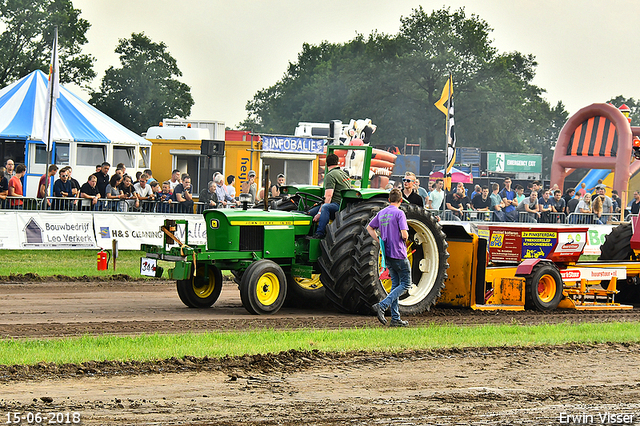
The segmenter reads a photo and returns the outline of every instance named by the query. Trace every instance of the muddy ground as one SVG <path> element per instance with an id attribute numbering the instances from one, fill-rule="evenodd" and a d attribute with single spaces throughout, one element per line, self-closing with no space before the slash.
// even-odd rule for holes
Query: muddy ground
<path id="1" fill-rule="evenodd" d="M 73 365 L 0 366 L 0 422 L 5 423 L 18 411 L 26 417 L 19 424 L 27 424 L 28 413 L 41 412 L 48 425 L 67 418 L 63 414 L 77 412 L 82 424 L 236 425 L 400 425 L 625 424 L 640 424 L 640 344 L 602 344 L 525 348 L 475 348 L 429 351 L 411 351 L 398 354 L 370 353 L 329 354 L 320 352 L 295 352 L 221 359 L 197 358 L 172 359 L 151 363 L 98 362 Z M 172 282 L 67 282 L 16 281 L 0 283 L 0 338 L 55 337 L 88 334 L 134 334 L 146 332 L 209 331 L 266 328 L 321 328 L 378 327 L 375 317 L 345 315 L 327 308 L 312 310 L 285 308 L 273 317 L 253 317 L 242 308 L 236 287 L 228 283 L 214 309 L 194 310 L 181 305 Z M 412 326 L 431 323 L 462 324 L 508 323 L 640 321 L 639 311 L 596 313 L 562 311 L 551 314 L 435 309 L 422 315 L 408 318 Z"/>

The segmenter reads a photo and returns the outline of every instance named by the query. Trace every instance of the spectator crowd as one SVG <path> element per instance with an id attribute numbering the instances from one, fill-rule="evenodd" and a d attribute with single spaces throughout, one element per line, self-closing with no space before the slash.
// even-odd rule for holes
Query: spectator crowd
<path id="1" fill-rule="evenodd" d="M 204 209 L 236 207 L 240 205 L 235 186 L 236 177 L 232 174 L 225 177 L 220 173 L 215 173 L 206 188 L 194 194 L 190 175 L 174 169 L 169 180 L 158 183 L 150 169 L 136 173 L 135 179 L 127 173 L 125 165 L 121 163 L 116 166 L 114 173 L 110 175 L 111 165 L 107 162 L 97 165 L 95 171 L 81 185 L 72 175 L 73 169 L 68 166 L 60 168 L 52 164 L 39 181 L 36 200 L 24 198 L 23 183 L 26 167 L 9 159 L 0 170 L 0 208 L 18 209 L 37 208 L 56 210 L 82 210 L 127 212 L 198 213 Z M 505 178 L 501 187 L 497 182 L 487 186 L 475 185 L 470 193 L 463 183 L 457 183 L 451 191 L 445 192 L 443 178 L 430 181 L 425 189 L 413 172 L 407 171 L 397 186 L 405 201 L 430 210 L 445 220 L 477 220 L 499 222 L 580 223 L 607 223 L 622 211 L 621 201 L 616 190 L 611 191 L 612 196 L 605 195 L 607 187 L 600 180 L 594 188 L 587 188 L 583 183 L 578 191 L 571 188 L 562 193 L 556 185 L 544 189 L 539 181 L 533 181 L 525 188 L 520 185 L 513 186 L 510 178 Z M 258 187 L 255 171 L 251 170 L 240 187 L 240 194 L 247 194 L 252 205 L 265 199 L 264 186 Z M 285 184 L 285 175 L 278 174 L 275 182 L 266 182 L 270 197 L 280 197 L 280 188 Z M 640 192 L 634 191 L 633 198 L 624 213 L 635 215 L 640 214 Z M 386 189 L 391 189 L 394 184 L 389 184 Z"/>
<path id="2" fill-rule="evenodd" d="M 235 207 L 241 205 L 236 195 L 235 176 L 230 175 L 225 179 L 221 173 L 215 173 L 205 189 L 195 194 L 192 186 L 191 177 L 177 169 L 173 170 L 169 180 L 159 183 L 153 176 L 152 170 L 147 169 L 142 172 L 137 172 L 135 178 L 127 173 L 126 166 L 122 163 L 118 164 L 111 175 L 111 163 L 105 162 L 96 166 L 95 171 L 81 185 L 72 175 L 72 168 L 68 166 L 59 169 L 57 165 L 50 165 L 47 171 L 39 180 L 36 199 L 26 198 L 23 189 L 23 178 L 27 170 L 23 164 L 16 165 L 10 158 L 0 170 L 0 208 L 15 209 L 27 209 L 134 212 L 185 213 L 198 213 L 207 208 L 220 208 Z M 265 196 L 258 191 L 255 171 L 249 171 L 247 180 L 242 184 L 240 193 L 249 194 L 252 204 L 259 201 Z M 270 186 L 270 196 L 275 197 L 280 195 L 280 187 L 285 184 L 284 174 L 279 174 L 276 183 Z"/>

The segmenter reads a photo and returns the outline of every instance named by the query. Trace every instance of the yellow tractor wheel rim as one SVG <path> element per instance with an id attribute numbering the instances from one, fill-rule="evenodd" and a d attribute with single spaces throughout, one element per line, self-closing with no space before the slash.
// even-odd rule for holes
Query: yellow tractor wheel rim
<path id="1" fill-rule="evenodd" d="M 196 280 L 196 277 L 192 278 L 192 286 L 194 293 L 198 298 L 205 299 L 211 295 L 214 292 L 216 285 L 215 279 L 213 273 L 209 276 L 209 280 L 206 282 Z M 200 273 L 200 271 L 197 272 Z M 204 273 L 204 271 L 201 272 Z"/>
<path id="2" fill-rule="evenodd" d="M 413 266 L 413 241 L 407 247 L 407 257 L 412 268 Z M 392 281 L 389 277 L 389 279 L 380 280 L 387 293 L 391 292 L 392 286 Z M 378 260 L 378 268 L 381 273 L 382 271 L 382 253 L 380 253 Z"/>
<path id="3" fill-rule="evenodd" d="M 302 288 L 308 290 L 316 290 L 322 287 L 322 284 L 320 280 L 320 274 L 312 274 L 312 278 L 294 277 L 295 284 Z"/>
<path id="4" fill-rule="evenodd" d="M 407 223 L 409 227 L 410 237 L 410 242 L 407 248 L 407 255 L 411 268 L 411 276 L 412 284 L 408 291 L 399 302 L 400 306 L 411 306 L 423 300 L 432 290 L 437 281 L 439 271 L 440 253 L 436 238 L 427 224 L 415 219 L 407 218 Z M 387 293 L 391 291 L 392 283 L 390 279 L 386 280 L 380 280 Z M 382 272 L 380 263 L 381 259 L 379 257 L 379 270 Z M 418 250 L 421 255 L 414 253 L 414 250 Z"/>
<path id="5" fill-rule="evenodd" d="M 553 300 L 555 296 L 557 291 L 557 287 L 555 279 L 550 275 L 543 275 L 540 279 L 538 286 L 538 296 L 540 300 L 545 303 L 549 303 Z"/>
<path id="6" fill-rule="evenodd" d="M 277 300 L 280 293 L 280 282 L 277 276 L 274 273 L 268 272 L 262 275 L 261 275 L 257 282 L 256 289 L 257 299 L 261 304 L 266 306 L 271 305 Z"/>

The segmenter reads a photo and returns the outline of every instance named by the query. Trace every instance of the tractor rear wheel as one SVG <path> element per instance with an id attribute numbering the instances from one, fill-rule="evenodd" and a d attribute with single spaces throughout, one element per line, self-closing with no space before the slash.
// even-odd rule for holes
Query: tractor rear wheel
<path id="1" fill-rule="evenodd" d="M 290 273 L 286 275 L 287 279 L 287 292 L 286 305 L 291 307 L 302 308 L 316 308 L 322 306 L 326 300 L 325 295 L 325 289 L 320 279 L 320 274 L 313 274 L 312 278 L 304 278 L 292 275 Z"/>
<path id="2" fill-rule="evenodd" d="M 632 260 L 637 261 L 638 259 L 630 245 L 630 240 L 634 231 L 630 223 L 624 223 L 612 229 L 611 233 L 605 237 L 605 241 L 600 248 L 601 254 L 598 260 L 628 261 Z M 636 304 L 640 303 L 640 284 L 638 283 L 639 277 L 629 277 L 625 280 L 618 280 L 616 289 L 620 292 L 615 296 L 615 302 L 626 304 Z M 604 281 L 600 284 L 605 289 L 608 287 L 609 281 Z"/>
<path id="3" fill-rule="evenodd" d="M 343 210 L 336 213 L 335 220 L 326 227 L 326 235 L 320 244 L 321 254 L 318 260 L 318 266 L 321 272 L 320 278 L 325 289 L 325 295 L 337 308 L 344 312 L 370 314 L 370 306 L 380 300 L 382 293 L 375 285 L 373 281 L 367 282 L 361 282 L 354 279 L 353 268 L 355 261 L 354 250 L 359 238 L 363 232 L 368 234 L 365 228 L 371 217 L 387 205 L 386 199 L 379 198 L 350 204 Z"/>
<path id="4" fill-rule="evenodd" d="M 540 311 L 550 311 L 556 309 L 563 296 L 563 283 L 562 278 L 558 269 L 555 265 L 543 263 L 538 263 L 533 269 L 530 274 L 526 277 L 525 298 L 525 308 L 534 308 Z"/>
<path id="5" fill-rule="evenodd" d="M 407 256 L 411 265 L 411 280 L 412 284 L 409 290 L 399 298 L 399 309 L 401 314 L 414 315 L 428 311 L 435 303 L 440 294 L 447 276 L 448 256 L 446 238 L 435 218 L 427 211 L 412 204 L 402 204 L 399 208 L 405 212 L 409 229 Z M 375 240 L 365 230 L 358 238 L 355 248 L 354 279 L 361 290 L 371 289 L 363 284 L 372 281 L 375 288 L 370 297 L 378 297 L 378 301 L 385 297 L 391 290 L 391 279 L 380 280 L 380 249 L 379 242 Z"/>
<path id="6" fill-rule="evenodd" d="M 177 287 L 178 294 L 182 302 L 187 306 L 193 308 L 209 308 L 216 302 L 220 295 L 223 281 L 221 271 L 213 265 L 208 265 L 200 264 L 197 268 L 196 274 L 187 280 L 177 280 Z M 208 279 L 205 278 L 205 272 L 208 268 Z"/>
<path id="7" fill-rule="evenodd" d="M 242 276 L 240 286 L 240 293 L 242 304 L 249 313 L 263 315 L 276 313 L 282 306 L 285 300 L 287 292 L 287 283 L 285 275 L 281 267 L 273 261 L 265 259 L 261 259 L 251 264 L 245 271 Z"/>
<path id="8" fill-rule="evenodd" d="M 601 254 L 598 260 L 637 260 L 630 245 L 630 241 L 633 231 L 630 223 L 624 223 L 612 229 L 612 231 L 605 237 L 605 241 L 600 248 Z"/>

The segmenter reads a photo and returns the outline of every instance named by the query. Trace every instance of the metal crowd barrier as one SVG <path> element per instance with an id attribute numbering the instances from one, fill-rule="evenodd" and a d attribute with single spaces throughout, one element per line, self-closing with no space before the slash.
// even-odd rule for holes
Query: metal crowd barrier
<path id="1" fill-rule="evenodd" d="M 99 199 L 95 205 L 91 199 L 70 197 L 47 197 L 43 199 L 24 197 L 12 197 L 8 196 L 6 200 L 0 200 L 0 210 L 34 210 L 57 211 L 96 211 L 119 212 L 161 213 L 200 214 L 205 210 L 205 204 L 197 202 L 188 203 L 166 202 L 143 200 L 139 201 L 137 207 L 135 199 L 126 200 L 110 199 Z"/>
<path id="2" fill-rule="evenodd" d="M 519 211 L 518 216 L 517 222 L 522 223 L 538 223 L 561 224 L 566 224 L 566 216 L 564 213 L 546 212 L 540 212 L 539 214 Z"/>
<path id="3" fill-rule="evenodd" d="M 568 215 L 567 223 L 575 224 L 604 224 L 620 221 L 620 213 L 604 213 L 599 217 L 593 213 L 572 213 Z"/>
<path id="4" fill-rule="evenodd" d="M 101 199 L 94 205 L 91 199 L 59 197 L 47 197 L 43 199 L 24 197 L 13 197 L 7 196 L 6 200 L 0 199 L 0 210 L 36 210 L 59 211 L 93 211 L 183 214 L 200 214 L 209 207 L 200 202 L 184 203 L 141 200 L 136 208 L 135 200 Z M 542 213 L 540 216 L 526 212 L 518 212 L 516 222 L 525 223 L 576 224 L 606 224 L 620 221 L 620 213 L 604 213 L 598 218 L 594 213 L 572 213 L 567 216 L 563 213 L 554 213 L 550 212 Z M 488 222 L 505 222 L 496 217 L 496 212 L 464 210 L 461 217 L 454 215 L 452 211 L 427 209 L 431 214 L 444 220 L 453 221 Z M 626 222 L 630 221 L 635 215 L 628 214 L 625 218 Z"/>

